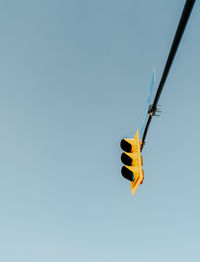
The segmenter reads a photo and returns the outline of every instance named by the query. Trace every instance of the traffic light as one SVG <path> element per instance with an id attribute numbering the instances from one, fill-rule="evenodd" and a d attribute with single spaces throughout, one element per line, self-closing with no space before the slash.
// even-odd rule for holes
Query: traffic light
<path id="1" fill-rule="evenodd" d="M 131 182 L 131 192 L 133 196 L 134 194 L 137 189 L 139 185 L 143 183 L 144 176 L 144 172 L 142 168 L 143 162 L 141 154 L 140 146 L 141 144 L 139 140 L 139 131 L 138 129 L 133 139 L 122 139 L 120 144 L 123 151 L 124 151 L 121 156 L 121 160 L 124 165 L 121 170 L 122 176 Z"/>

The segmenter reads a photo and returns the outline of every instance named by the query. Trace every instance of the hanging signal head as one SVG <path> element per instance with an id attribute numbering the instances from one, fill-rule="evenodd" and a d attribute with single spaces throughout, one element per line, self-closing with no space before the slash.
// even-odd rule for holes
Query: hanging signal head
<path id="1" fill-rule="evenodd" d="M 124 165 L 121 170 L 122 175 L 123 177 L 131 182 L 131 190 L 132 194 L 134 194 L 138 187 L 143 181 L 144 177 L 144 172 L 142 168 L 143 163 L 141 153 L 140 146 L 141 148 L 141 143 L 139 140 L 139 131 L 138 129 L 133 139 L 122 139 L 120 145 L 123 151 L 124 151 L 121 156 L 121 160 Z"/>

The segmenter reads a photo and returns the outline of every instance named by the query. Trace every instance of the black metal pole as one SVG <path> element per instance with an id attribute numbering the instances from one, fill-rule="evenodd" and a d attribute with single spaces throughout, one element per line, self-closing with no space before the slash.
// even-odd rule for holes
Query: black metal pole
<path id="1" fill-rule="evenodd" d="M 166 80 L 172 64 L 175 56 L 182 37 L 187 24 L 189 18 L 193 7 L 195 2 L 195 0 L 186 0 L 186 2 L 176 31 L 175 35 L 166 64 L 159 84 L 158 89 L 156 93 L 155 98 L 152 105 L 152 114 L 150 114 L 143 133 L 141 149 L 141 151 L 145 143 L 145 139 L 153 116 L 157 108 L 157 104 L 159 100 L 161 94 Z"/>

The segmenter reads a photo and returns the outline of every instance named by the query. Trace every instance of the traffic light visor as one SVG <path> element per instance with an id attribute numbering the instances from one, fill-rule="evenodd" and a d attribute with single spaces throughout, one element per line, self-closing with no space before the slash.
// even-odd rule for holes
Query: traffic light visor
<path id="1" fill-rule="evenodd" d="M 126 152 L 130 152 L 129 153 L 132 151 L 132 147 L 131 143 L 130 143 L 132 139 L 122 139 L 120 145 L 122 150 Z"/>
<path id="2" fill-rule="evenodd" d="M 132 166 L 132 164 L 133 160 L 131 156 L 130 156 L 126 153 L 122 153 L 121 158 L 121 160 L 123 164 L 128 166 Z"/>
<path id="3" fill-rule="evenodd" d="M 134 175 L 134 174 L 130 169 L 125 166 L 123 166 L 121 170 L 122 176 L 126 179 L 130 181 L 134 181 L 135 180 Z"/>

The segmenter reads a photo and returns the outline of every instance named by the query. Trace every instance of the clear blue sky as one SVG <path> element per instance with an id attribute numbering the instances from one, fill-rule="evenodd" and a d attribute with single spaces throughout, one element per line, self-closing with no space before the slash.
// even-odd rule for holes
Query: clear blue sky
<path id="1" fill-rule="evenodd" d="M 121 177 L 120 140 L 124 137 L 131 137 L 141 125 L 153 68 L 156 67 L 156 79 L 158 84 L 184 4 L 185 0 L 152 1 L 132 0 L 65 0 L 43 0 L 27 1 L 1 0 L 0 5 L 0 122 L 0 260 L 4 262 L 67 262 L 110 262 L 135 261 L 140 262 L 199 261 L 200 226 L 199 154 L 200 142 L 199 136 L 200 62 L 200 29 L 199 1 L 196 3 L 161 97 L 162 113 L 160 118 L 153 119 L 143 153 L 145 180 L 133 198 L 130 191 L 130 184 Z"/>

